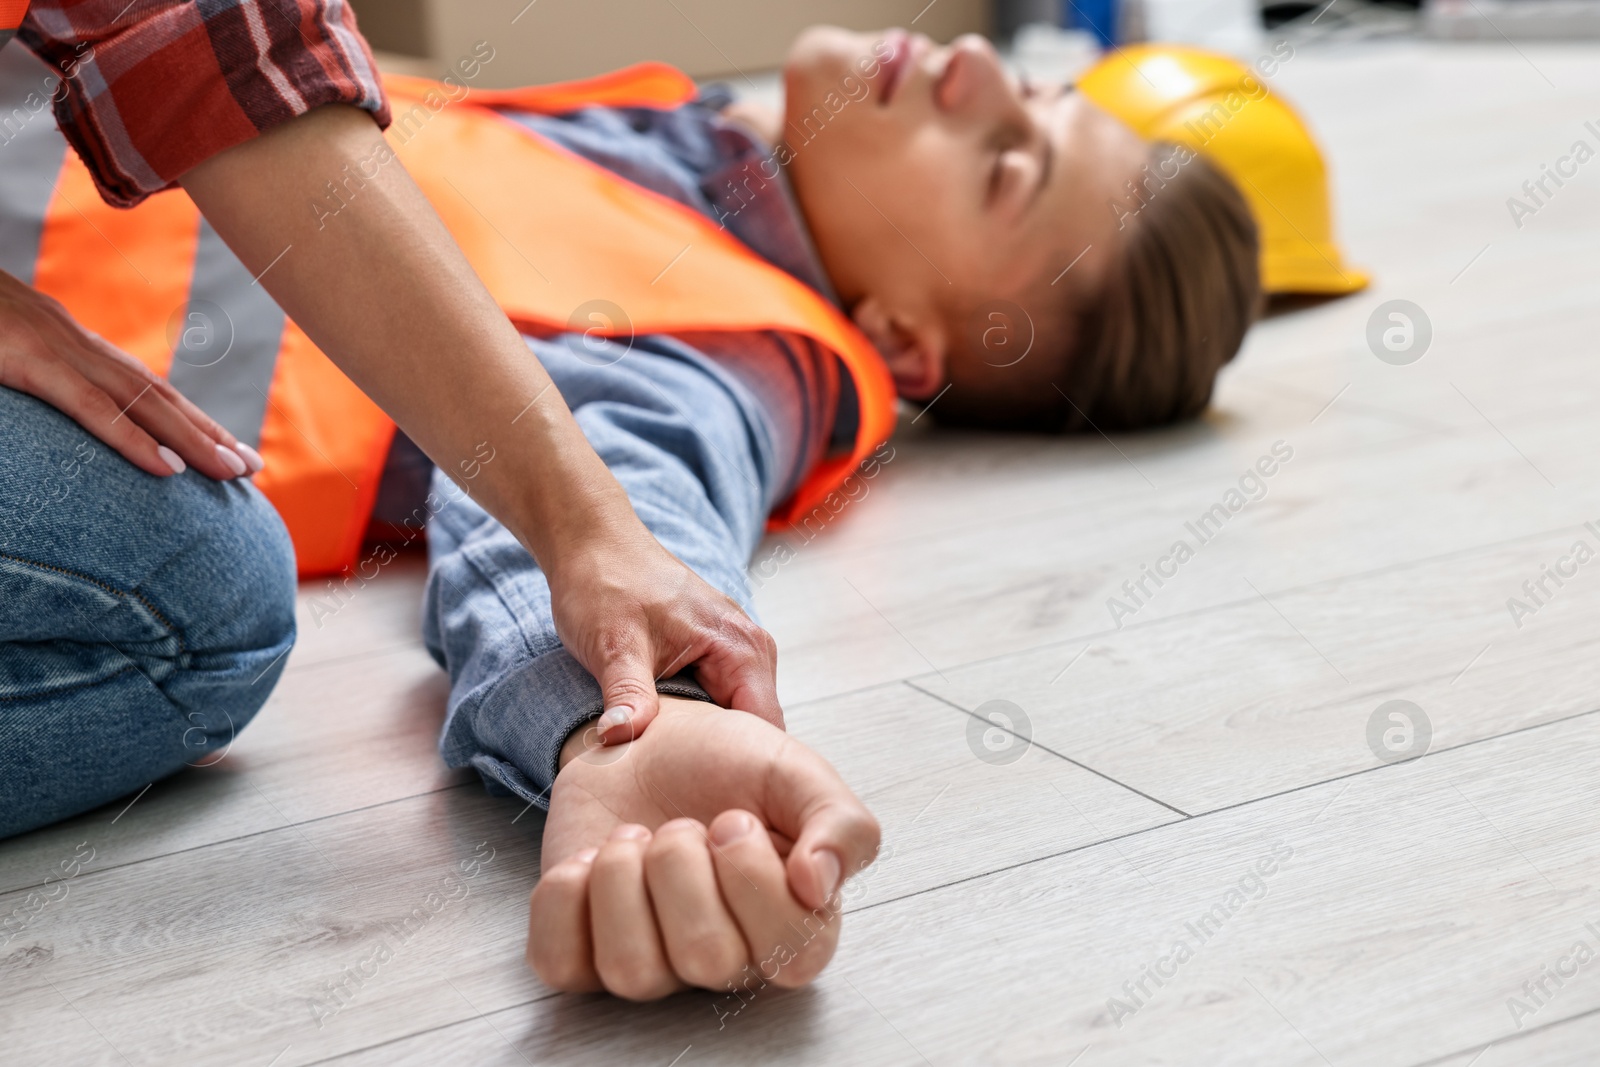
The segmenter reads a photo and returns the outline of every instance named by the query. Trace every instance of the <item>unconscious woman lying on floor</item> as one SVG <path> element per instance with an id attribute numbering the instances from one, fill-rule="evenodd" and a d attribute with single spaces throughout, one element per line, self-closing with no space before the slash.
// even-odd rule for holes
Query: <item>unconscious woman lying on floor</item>
<path id="1" fill-rule="evenodd" d="M 459 93 L 396 80 L 392 142 L 561 393 L 528 404 L 566 403 L 655 538 L 743 610 L 753 610 L 746 569 L 769 523 L 809 532 L 827 523 L 851 483 L 890 462 L 897 400 L 912 401 L 942 423 L 1035 431 L 1134 429 L 1192 417 L 1207 406 L 1217 372 L 1236 352 L 1258 304 L 1257 231 L 1240 192 L 1199 154 L 1141 137 L 1070 87 L 1021 84 L 977 36 L 940 47 L 919 35 L 814 29 L 798 38 L 785 69 L 785 114 L 767 114 L 654 66 L 555 91 Z M 808 983 L 827 962 L 838 938 L 840 887 L 876 855 L 878 824 L 828 764 L 769 720 L 710 704 L 700 683 L 714 662 L 660 681 L 660 715 L 631 725 L 636 740 L 607 748 L 593 743 L 601 690 L 561 642 L 544 573 L 518 539 L 472 500 L 472 464 L 488 463 L 516 425 L 484 425 L 482 450 L 417 482 L 420 454 L 401 437 L 391 450 L 376 516 L 402 532 L 427 525 L 426 643 L 452 679 L 441 750 L 450 766 L 473 766 L 491 788 L 548 809 L 540 881 L 532 896 L 527 958 L 550 986 L 652 999 L 687 986 Z M 148 552 L 218 569 L 238 587 L 205 610 L 186 614 L 189 644 L 177 660 L 152 646 L 153 670 L 211 671 L 197 700 L 229 709 L 232 731 L 260 707 L 244 683 L 277 665 L 292 639 L 292 606 L 267 579 L 292 566 L 280 525 L 252 488 L 147 478 L 104 450 L 74 473 L 75 495 L 52 511 L 51 536 L 83 537 L 112 511 L 172 513 Z M 67 735 L 112 738 L 140 784 L 197 756 L 78 708 L 68 693 L 37 713 Z M 0 454 L 68 455 L 83 435 L 68 418 L 32 398 L 0 390 Z M 183 575 L 153 569 L 143 598 L 153 613 L 184 600 Z M 39 806 L 10 833 L 116 796 L 101 782 L 94 794 Z M 337 205 L 361 188 L 347 180 L 315 207 L 337 226 Z M 72 768 L 25 788 L 59 798 Z M 140 636 L 80 634 L 84 648 Z M 171 696 L 129 691 L 125 708 Z"/>

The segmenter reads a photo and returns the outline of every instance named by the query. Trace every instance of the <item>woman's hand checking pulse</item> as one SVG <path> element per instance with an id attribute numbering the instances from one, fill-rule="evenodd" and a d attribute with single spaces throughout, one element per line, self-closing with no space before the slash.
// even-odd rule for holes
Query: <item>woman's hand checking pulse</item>
<path id="1" fill-rule="evenodd" d="M 0 385 L 32 396 L 58 409 L 142 470 L 157 476 L 176 474 L 191 466 L 214 479 L 224 480 L 255 473 L 263 466 L 259 455 L 228 432 L 142 363 L 81 327 L 59 303 L 0 270 Z"/>
<path id="2" fill-rule="evenodd" d="M 781 730 L 784 724 L 775 689 L 776 644 L 735 602 L 711 587 L 669 552 L 634 518 L 635 531 L 607 537 L 588 537 L 564 551 L 553 553 L 548 569 L 557 631 L 568 649 L 601 685 L 604 711 L 597 727 L 604 744 L 624 743 L 640 735 L 655 717 L 659 706 L 655 682 L 693 666 L 697 680 L 719 705 L 752 713 Z"/>

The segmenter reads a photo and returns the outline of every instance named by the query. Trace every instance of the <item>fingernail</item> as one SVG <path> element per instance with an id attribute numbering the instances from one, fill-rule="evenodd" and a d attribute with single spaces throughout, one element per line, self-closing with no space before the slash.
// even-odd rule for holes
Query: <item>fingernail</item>
<path id="1" fill-rule="evenodd" d="M 615 727 L 631 722 L 632 714 L 631 708 L 625 705 L 620 705 L 604 711 L 597 723 L 598 729 L 603 733 Z"/>
<path id="2" fill-rule="evenodd" d="M 611 840 L 640 840 L 650 837 L 650 832 L 646 827 L 636 824 L 624 824 L 615 828 L 610 835 Z"/>
<path id="3" fill-rule="evenodd" d="M 842 866 L 839 856 L 830 849 L 819 849 L 814 853 L 813 862 L 825 898 L 832 897 L 839 886 Z"/>
<path id="4" fill-rule="evenodd" d="M 711 829 L 711 836 L 714 843 L 719 846 L 727 846 L 746 836 L 754 830 L 756 825 L 754 817 L 745 812 L 732 812 L 716 819 Z"/>
<path id="5" fill-rule="evenodd" d="M 166 446 L 162 445 L 157 447 L 157 454 L 169 467 L 174 474 L 182 474 L 186 469 L 186 465 L 182 458 Z"/>
<path id="6" fill-rule="evenodd" d="M 236 477 L 244 475 L 247 469 L 244 459 L 237 453 L 221 444 L 215 444 L 215 450 L 220 460 Z"/>
<path id="7" fill-rule="evenodd" d="M 264 467 L 264 460 L 258 451 L 244 442 L 240 441 L 235 443 L 235 449 L 245 461 L 251 473 L 259 473 Z"/>

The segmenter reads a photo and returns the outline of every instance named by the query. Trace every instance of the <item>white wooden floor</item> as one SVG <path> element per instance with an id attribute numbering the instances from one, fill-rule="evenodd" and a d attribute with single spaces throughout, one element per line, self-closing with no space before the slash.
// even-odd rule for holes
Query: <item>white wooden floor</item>
<path id="1" fill-rule="evenodd" d="M 441 767 L 433 748 L 446 688 L 417 639 L 419 567 L 402 562 L 319 629 L 309 615 L 279 692 L 223 760 L 63 825 L 0 844 L 0 916 L 85 845 L 93 860 L 0 951 L 0 1059 L 8 1064 L 709 1064 L 1450 1065 L 1591 1064 L 1600 1030 L 1600 561 L 1587 565 L 1518 628 L 1506 604 L 1600 519 L 1600 161 L 1590 162 L 1518 230 L 1505 201 L 1581 138 L 1600 148 L 1600 46 L 1394 44 L 1298 52 L 1275 83 L 1308 113 L 1334 160 L 1346 246 L 1379 279 L 1373 291 L 1260 323 L 1200 425 L 1112 442 L 967 437 L 904 429 L 891 462 L 837 530 L 807 546 L 759 592 L 765 621 L 778 637 L 791 730 L 832 759 L 883 820 L 886 856 L 857 883 L 838 959 L 810 990 L 763 993 L 719 1029 L 716 996 L 686 995 L 649 1007 L 547 993 L 521 963 L 527 894 L 537 871 L 540 817 Z M 1118 630 L 1104 605 L 1279 440 L 1294 449 L 1261 500 L 1240 513 Z M 1422 306 L 1435 331 L 1427 356 L 1409 367 L 1380 363 L 1363 340 L 1369 314 L 1397 297 Z M 1389 699 L 1413 701 L 1432 724 L 1428 755 L 1391 765 L 1368 744 L 1368 720 Z M 978 759 L 967 713 L 995 699 L 1021 708 L 1013 762 Z M 459 899 L 417 929 L 395 925 L 472 856 L 490 857 Z"/>

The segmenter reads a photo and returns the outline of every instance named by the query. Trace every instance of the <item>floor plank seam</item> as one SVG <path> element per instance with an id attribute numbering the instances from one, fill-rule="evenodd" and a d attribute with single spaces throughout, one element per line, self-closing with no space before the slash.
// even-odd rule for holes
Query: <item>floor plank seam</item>
<path id="1" fill-rule="evenodd" d="M 1428 759 L 1487 743 L 1501 740 L 1521 734 L 1565 724 L 1600 713 L 1600 708 L 1592 708 L 1546 721 L 1472 739 L 1448 747 L 1430 750 L 1423 755 L 1410 759 L 1360 769 L 1225 806 L 1196 813 L 1193 817 L 1197 819 L 1227 812 L 1320 786 L 1342 781 L 1378 771 L 1406 766 Z"/>
<path id="2" fill-rule="evenodd" d="M 869 903 L 844 911 L 844 915 L 856 915 L 886 905 L 914 898 L 985 878 L 1071 855 L 1107 844 L 1112 844 L 1154 831 L 1188 822 L 1195 817 L 1172 819 L 1154 825 L 1092 841 L 1088 841 L 1054 853 L 1022 860 L 987 871 L 979 872 L 879 901 Z"/>
<path id="3" fill-rule="evenodd" d="M 446 1022 L 411 1033 L 401 1035 L 373 1044 L 341 1052 L 329 1057 L 308 1062 L 300 1067 L 316 1067 L 397 1043 L 466 1024 L 484 1018 L 488 1015 L 524 1008 L 561 995 L 558 991 L 549 991 L 545 995 L 466 1018 Z M 521 1052 L 512 1044 L 513 1051 Z"/>
<path id="4" fill-rule="evenodd" d="M 1294 787 L 1222 807 L 1195 813 L 1191 815 L 1075 846 L 1058 852 L 1024 860 L 990 871 L 977 873 L 896 897 L 863 905 L 845 913 L 853 914 L 898 901 L 938 891 L 957 885 L 1076 853 L 1103 844 L 1118 842 L 1185 823 L 1192 823 L 1322 786 L 1374 773 L 1402 767 L 1480 744 L 1563 724 L 1600 713 L 1600 707 L 1483 738 L 1478 738 L 1447 748 L 1429 751 L 1425 755 L 1391 764 L 1384 763 Z"/>
<path id="5" fill-rule="evenodd" d="M 1147 620 L 1050 640 L 1037 645 L 1007 651 L 945 666 L 940 671 L 957 672 L 1010 659 L 1017 659 L 1054 648 L 1105 639 L 1110 636 L 1178 621 L 1196 619 L 1214 613 L 1258 602 L 1260 598 L 1252 595 Z M 1379 577 L 1389 573 L 1450 561 L 1457 558 L 1552 536 L 1582 525 L 1581 520 L 1559 526 L 1408 561 L 1389 564 L 1367 571 L 1360 571 L 1271 590 L 1272 597 L 1301 594 L 1322 587 Z M 916 679 L 929 677 L 927 671 L 910 677 Z"/>
<path id="6" fill-rule="evenodd" d="M 1529 1026 L 1482 1045 L 1476 1044 L 1411 1065 L 1411 1067 L 1433 1067 L 1459 1057 L 1475 1053 L 1481 1055 L 1484 1050 L 1493 1047 L 1500 1047 L 1541 1032 L 1549 1031 L 1570 1023 L 1600 1014 L 1600 1006 L 1570 1016 L 1540 1024 Z"/>
<path id="7" fill-rule="evenodd" d="M 1154 796 L 1148 794 L 1076 759 L 1050 748 L 1030 736 L 1022 739 L 1032 747 L 1036 747 L 1066 762 L 1175 813 L 1185 819 L 1192 818 L 1191 814 Z M 982 722 L 989 721 L 980 718 L 973 712 L 936 693 L 930 691 L 909 680 L 905 680 L 905 685 L 919 692 Z M 1000 727 L 1005 732 L 1017 736 L 1012 730 Z"/>
<path id="8" fill-rule="evenodd" d="M 810 550 L 812 560 L 824 563 L 837 561 L 852 554 L 920 545 L 940 537 L 957 537 L 993 527 L 994 522 L 977 522 L 964 526 L 941 525 L 936 532 L 908 535 L 853 546 L 820 546 Z M 1417 431 L 1415 437 L 1405 437 L 1398 440 L 1359 444 L 1310 457 L 1303 467 L 1314 467 L 1421 439 L 1461 434 L 1471 427 L 1449 427 L 1425 428 L 1390 418 L 1395 425 Z M 1080 499 L 1069 503 L 1007 516 L 1004 521 L 1008 526 L 1083 511 L 1084 501 Z M 1213 472 L 1165 483 L 1156 491 L 1201 487 L 1215 478 Z M 1092 500 L 1096 504 L 1108 504 L 1147 494 L 1148 486 L 1120 490 Z M 1139 459 L 1158 458 L 1168 452 L 1155 450 L 1140 454 Z"/>
<path id="9" fill-rule="evenodd" d="M 106 867 L 81 871 L 75 878 L 85 879 L 150 862 L 246 840 L 255 837 L 308 825 L 314 823 L 421 798 L 476 784 L 475 780 L 470 779 L 439 788 L 328 814 L 296 822 L 286 822 L 280 825 L 184 848 L 131 860 Z M 0 890 L 0 901 L 9 895 L 33 891 L 39 886 L 30 885 L 7 890 Z"/>

